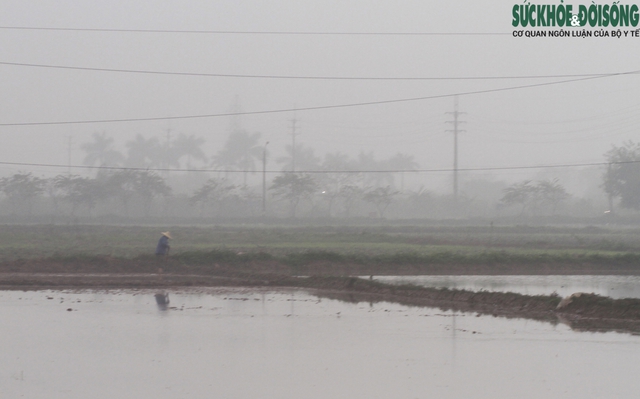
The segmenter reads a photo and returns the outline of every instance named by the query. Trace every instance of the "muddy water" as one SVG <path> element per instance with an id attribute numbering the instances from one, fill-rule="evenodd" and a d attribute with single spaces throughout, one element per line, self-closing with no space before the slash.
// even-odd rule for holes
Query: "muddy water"
<path id="1" fill-rule="evenodd" d="M 152 292 L 34 292 L 0 291 L 0 398 L 297 398 L 605 398 L 637 397 L 640 350 L 640 337 L 614 333 L 577 333 L 562 325 L 449 313 L 427 308 L 412 308 L 389 304 L 350 304 L 318 298 L 302 291 L 278 292 L 234 289 L 170 293 L 168 307 L 158 306 Z"/>
<path id="2" fill-rule="evenodd" d="M 529 295 L 549 295 L 555 292 L 561 296 L 567 296 L 577 292 L 593 293 L 618 299 L 623 298 L 640 298 L 640 276 L 603 276 L 589 275 L 583 276 L 548 275 L 544 276 L 374 276 L 374 279 L 382 282 L 402 284 L 407 283 L 436 288 L 445 287 L 452 289 L 464 289 L 474 291 L 482 290 L 500 292 L 514 292 Z"/>

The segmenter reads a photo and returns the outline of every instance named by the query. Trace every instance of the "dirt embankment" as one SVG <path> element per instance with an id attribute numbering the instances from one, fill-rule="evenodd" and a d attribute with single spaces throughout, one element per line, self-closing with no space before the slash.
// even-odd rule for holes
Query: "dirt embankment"
<path id="1" fill-rule="evenodd" d="M 511 268 L 502 264 L 498 269 L 501 273 L 486 272 L 490 265 L 446 265 L 447 269 L 437 273 L 444 265 L 388 265 L 380 264 L 371 266 L 324 262 L 292 265 L 271 260 L 242 262 L 188 263 L 180 259 L 161 259 L 150 257 L 127 259 L 102 257 L 80 259 L 47 259 L 0 263 L 0 289 L 118 288 L 151 288 L 166 289 L 182 287 L 242 286 L 257 287 L 294 287 L 311 290 L 317 296 L 352 302 L 392 302 L 410 306 L 426 306 L 449 310 L 512 318 L 526 318 L 553 323 L 565 323 L 575 329 L 589 331 L 614 331 L 640 333 L 640 300 L 634 299 L 615 300 L 591 294 L 581 295 L 562 308 L 556 309 L 562 298 L 555 296 L 529 296 L 512 293 L 479 292 L 390 285 L 350 276 L 376 274 L 408 274 L 412 271 L 430 270 L 434 273 L 413 273 L 418 274 L 518 274 L 519 267 Z"/>

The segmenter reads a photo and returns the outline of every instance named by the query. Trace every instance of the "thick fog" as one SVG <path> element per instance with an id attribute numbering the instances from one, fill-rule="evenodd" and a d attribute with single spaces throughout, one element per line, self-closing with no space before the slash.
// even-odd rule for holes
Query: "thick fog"
<path id="1" fill-rule="evenodd" d="M 269 185 L 287 165 L 294 132 L 296 148 L 308 150 L 297 158 L 295 170 L 321 169 L 329 154 L 350 162 L 343 169 L 363 170 L 366 159 L 372 160 L 369 170 L 413 170 L 371 183 L 366 187 L 392 187 L 396 190 L 450 195 L 453 191 L 454 143 L 454 101 L 458 102 L 458 188 L 460 195 L 485 201 L 491 210 L 509 185 L 527 180 L 559 182 L 573 198 L 588 198 L 595 213 L 607 210 L 606 197 L 601 188 L 606 151 L 629 140 L 637 141 L 640 110 L 638 102 L 640 37 L 514 37 L 512 22 L 513 2 L 433 1 L 191 1 L 184 3 L 165 1 L 119 1 L 101 2 L 0 0 L 0 176 L 29 173 L 44 179 L 66 174 L 95 178 L 98 170 L 81 168 L 89 164 L 87 146 L 101 134 L 124 158 L 110 165 L 97 161 L 91 166 L 140 167 L 159 171 L 177 193 L 191 196 L 211 177 L 254 188 L 256 196 L 261 196 L 262 149 L 268 143 L 267 178 Z M 179 137 L 190 137 L 198 141 L 204 156 L 186 157 L 165 164 L 133 163 L 132 141 L 144 139 L 167 145 Z M 246 169 L 257 173 L 231 171 L 217 160 L 233 132 L 242 130 L 255 138 L 255 152 Z M 317 156 L 317 167 L 305 166 Z M 209 170 L 186 174 L 183 169 Z"/>

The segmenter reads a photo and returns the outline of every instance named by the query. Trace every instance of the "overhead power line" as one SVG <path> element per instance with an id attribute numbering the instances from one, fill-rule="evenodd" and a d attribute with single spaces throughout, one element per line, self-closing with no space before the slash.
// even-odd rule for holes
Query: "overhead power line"
<path id="1" fill-rule="evenodd" d="M 43 68 L 69 70 L 126 73 L 162 75 L 185 76 L 208 77 L 233 78 L 281 79 L 294 80 L 406 80 L 494 80 L 527 79 L 566 78 L 589 77 L 601 77 L 610 75 L 605 73 L 595 74 L 569 74 L 547 75 L 526 75 L 504 76 L 483 76 L 451 77 L 376 77 L 354 76 L 312 76 L 278 75 L 240 74 L 230 74 L 187 72 L 160 71 L 129 69 L 105 68 L 62 65 L 23 63 L 0 61 L 0 65 Z"/>
<path id="2" fill-rule="evenodd" d="M 0 126 L 25 126 L 58 125 L 89 124 L 98 123 L 133 122 L 190 119 L 222 117 L 245 115 L 252 115 L 297 112 L 317 110 L 325 110 L 343 108 L 368 106 L 420 101 L 458 96 L 473 95 L 515 90 L 563 84 L 624 75 L 638 74 L 640 70 L 636 71 L 617 73 L 541 83 L 472 91 L 400 99 L 373 101 L 353 103 L 290 108 L 282 109 L 224 113 L 175 116 L 149 117 L 113 119 L 80 120 L 72 121 L 23 122 L 7 123 L 0 123 Z"/>
<path id="3" fill-rule="evenodd" d="M 160 172 L 197 172 L 220 173 L 250 173 L 256 170 L 216 169 L 190 169 L 168 168 L 147 168 L 125 167 L 96 166 L 76 165 L 48 164 L 8 162 L 0 162 L 0 165 L 15 166 L 43 167 L 52 168 L 103 170 L 147 171 Z M 289 170 L 267 170 L 263 172 L 272 174 L 278 173 L 315 174 L 361 174 L 384 173 L 430 173 L 451 172 L 455 170 L 451 168 L 435 168 L 431 169 L 408 169 L 386 170 L 342 170 L 338 171 L 316 170 L 299 170 L 294 172 Z M 568 168 L 602 166 L 624 164 L 635 164 L 640 163 L 640 161 L 621 161 L 617 162 L 600 162 L 550 165 L 528 166 L 487 167 L 469 168 L 459 168 L 456 170 L 469 172 L 478 171 L 491 171 L 514 170 Z"/>
<path id="4" fill-rule="evenodd" d="M 136 29 L 85 28 L 51 27 L 2 26 L 0 27 L 3 30 L 55 31 L 86 32 L 138 33 L 187 34 L 212 34 L 235 35 L 305 35 L 328 36 L 502 36 L 513 35 L 509 32 L 352 32 L 294 31 L 245 31 L 223 30 L 190 30 Z"/>

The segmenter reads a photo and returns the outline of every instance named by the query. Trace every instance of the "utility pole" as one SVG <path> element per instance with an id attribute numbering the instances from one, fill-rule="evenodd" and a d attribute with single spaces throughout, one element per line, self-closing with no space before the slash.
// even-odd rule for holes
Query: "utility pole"
<path id="1" fill-rule="evenodd" d="M 267 141 L 264 146 L 263 151 L 263 176 L 262 189 L 262 218 L 266 217 L 266 167 L 267 151 L 267 147 L 269 143 L 268 141 Z"/>
<path id="2" fill-rule="evenodd" d="M 231 115 L 229 127 L 231 133 L 236 131 L 241 130 L 241 122 L 240 118 L 241 118 L 242 109 L 238 95 L 235 96 L 234 104 L 231 106 L 230 111 Z"/>
<path id="3" fill-rule="evenodd" d="M 166 145 L 163 152 L 163 157 L 162 161 L 164 165 L 165 168 L 166 166 L 166 172 L 165 170 L 166 177 L 169 177 L 170 173 L 170 167 L 171 135 L 172 129 L 170 123 L 168 127 L 166 130 L 166 136 L 167 138 Z"/>
<path id="4" fill-rule="evenodd" d="M 67 151 L 68 149 L 68 176 L 72 175 L 71 174 L 71 159 L 72 141 L 72 136 L 68 136 Z"/>
<path id="5" fill-rule="evenodd" d="M 296 126 L 297 120 L 294 112 L 294 117 L 291 121 L 290 119 L 291 124 L 292 146 L 292 172 L 295 172 L 296 156 L 296 142 L 295 138 L 298 133 L 296 133 Z"/>
<path id="6" fill-rule="evenodd" d="M 458 134 L 465 131 L 458 128 L 459 124 L 467 123 L 459 120 L 459 116 L 466 113 L 458 111 L 458 98 L 456 95 L 454 98 L 454 112 L 446 112 L 453 115 L 453 121 L 446 121 L 453 124 L 453 130 L 445 130 L 448 132 L 453 132 L 454 136 L 454 152 L 453 157 L 454 161 L 453 170 L 453 193 L 454 201 L 457 202 L 458 198 Z"/>
<path id="7" fill-rule="evenodd" d="M 609 216 L 613 215 L 614 211 L 613 206 L 613 195 L 610 190 L 606 190 L 608 195 L 608 199 L 609 209 L 605 213 Z M 612 163 L 608 163 L 607 170 L 607 182 L 608 182 L 612 175 Z"/>

